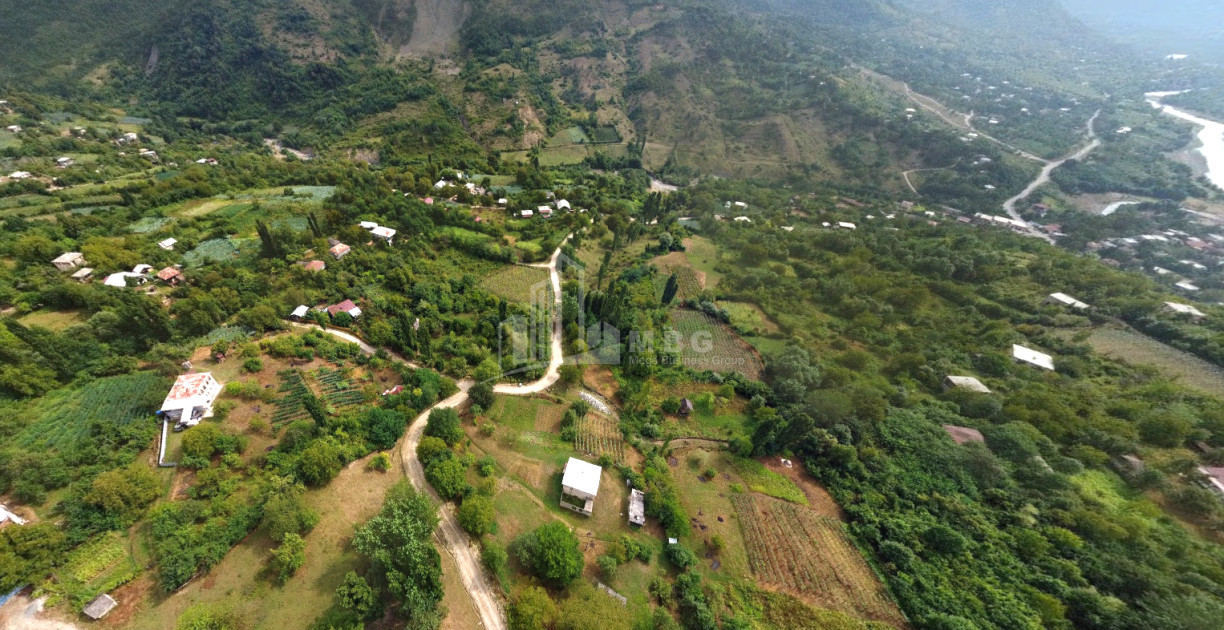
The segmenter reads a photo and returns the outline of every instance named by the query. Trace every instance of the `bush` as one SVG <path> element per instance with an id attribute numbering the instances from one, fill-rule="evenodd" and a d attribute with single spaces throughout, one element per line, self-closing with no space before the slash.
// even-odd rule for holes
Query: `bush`
<path id="1" fill-rule="evenodd" d="M 478 538 L 492 531 L 495 523 L 495 515 L 492 501 L 488 497 L 479 495 L 472 495 L 465 498 L 456 515 L 460 526 L 471 535 Z"/>
<path id="2" fill-rule="evenodd" d="M 485 568 L 500 581 L 504 580 L 506 567 L 508 560 L 508 555 L 504 547 L 492 540 L 482 540 L 481 561 Z"/>
<path id="3" fill-rule="evenodd" d="M 245 372 L 252 373 L 263 371 L 263 361 L 258 357 L 253 357 L 244 360 L 242 368 Z"/>
<path id="4" fill-rule="evenodd" d="M 490 477 L 494 475 L 496 471 L 496 461 L 490 456 L 486 455 L 478 461 L 478 473 L 483 477 Z"/>
<path id="5" fill-rule="evenodd" d="M 606 554 L 598 556 L 597 563 L 601 573 L 606 581 L 612 582 L 616 575 L 616 571 L 620 564 L 616 557 Z"/>
<path id="6" fill-rule="evenodd" d="M 183 433 L 182 440 L 182 449 L 185 457 L 209 459 L 216 453 L 216 442 L 222 433 L 215 424 L 205 423 L 190 428 Z"/>
<path id="7" fill-rule="evenodd" d="M 534 575 L 554 587 L 563 588 L 580 575 L 584 564 L 578 538 L 564 523 L 555 521 L 541 526 L 535 530 L 522 535 L 514 542 L 514 552 L 520 563 Z"/>
<path id="8" fill-rule="evenodd" d="M 389 409 L 373 408 L 363 417 L 363 434 L 368 443 L 376 450 L 387 450 L 393 447 L 403 434 L 407 426 L 407 418 L 401 413 Z"/>
<path id="9" fill-rule="evenodd" d="M 557 608 L 544 589 L 537 586 L 529 586 L 519 591 L 515 596 L 508 610 L 508 622 L 511 630 L 544 630 L 550 626 L 557 614 Z"/>
<path id="10" fill-rule="evenodd" d="M 454 408 L 440 408 L 431 411 L 424 431 L 424 435 L 442 439 L 448 446 L 452 446 L 462 439 L 463 435 L 458 414 Z"/>
<path id="11" fill-rule="evenodd" d="M 678 542 L 673 544 L 669 544 L 666 551 L 666 556 L 669 562 L 681 572 L 686 571 L 697 564 L 697 558 L 694 553 L 681 543 Z"/>
<path id="12" fill-rule="evenodd" d="M 379 605 L 378 595 L 365 579 L 353 571 L 349 571 L 345 576 L 341 584 L 337 587 L 336 596 L 341 606 L 352 611 L 362 620 L 370 620 L 377 616 Z"/>
<path id="13" fill-rule="evenodd" d="M 370 469 L 382 472 L 386 472 L 390 467 L 390 461 L 389 456 L 385 453 L 377 453 L 370 461 L 368 465 Z"/>
<path id="14" fill-rule="evenodd" d="M 425 474 L 427 479 L 443 500 L 453 500 L 468 493 L 472 487 L 466 482 L 465 474 L 466 470 L 461 462 L 453 458 L 449 458 L 434 462 L 425 467 Z"/>
<path id="15" fill-rule="evenodd" d="M 433 463 L 439 461 L 452 458 L 454 454 L 453 452 L 442 439 L 434 437 L 423 437 L 419 443 L 417 449 L 417 456 L 423 466 L 427 467 Z"/>
<path id="16" fill-rule="evenodd" d="M 319 487 L 327 484 L 338 474 L 342 467 L 340 450 L 328 440 L 315 440 L 303 450 L 298 459 L 298 471 L 304 481 L 309 485 Z"/>
<path id="17" fill-rule="evenodd" d="M 303 539 L 297 534 L 290 533 L 285 535 L 280 545 L 272 553 L 272 569 L 276 576 L 279 583 L 284 584 L 305 562 L 305 544 Z"/>

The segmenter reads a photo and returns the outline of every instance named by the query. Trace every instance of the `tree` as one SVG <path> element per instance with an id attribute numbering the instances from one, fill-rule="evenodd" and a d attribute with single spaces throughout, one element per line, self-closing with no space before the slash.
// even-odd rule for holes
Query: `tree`
<path id="1" fill-rule="evenodd" d="M 495 517 L 494 508 L 490 498 L 480 495 L 472 495 L 465 498 L 457 513 L 457 519 L 462 528 L 473 536 L 480 537 L 492 531 Z"/>
<path id="2" fill-rule="evenodd" d="M 662 297 L 662 304 L 666 305 L 670 305 L 674 299 L 678 291 L 678 274 L 672 273 L 666 282 Z"/>
<path id="3" fill-rule="evenodd" d="M 240 312 L 238 316 L 238 321 L 242 324 L 260 332 L 280 329 L 282 326 L 280 317 L 272 307 L 264 304 L 260 304 Z"/>
<path id="4" fill-rule="evenodd" d="M 191 428 L 184 432 L 182 438 L 182 450 L 185 457 L 191 457 L 209 459 L 216 453 L 216 443 L 221 434 L 220 429 L 214 424 L 204 423 Z"/>
<path id="5" fill-rule="evenodd" d="M 491 408 L 494 402 L 494 384 L 490 381 L 482 381 L 476 383 L 470 388 L 468 393 L 474 405 L 486 409 Z"/>
<path id="6" fill-rule="evenodd" d="M 401 481 L 389 491 L 380 513 L 356 531 L 353 538 L 354 548 L 372 561 L 374 570 L 393 598 L 402 603 L 402 613 L 409 621 L 409 628 L 435 628 L 442 621 L 436 607 L 442 596 L 440 557 L 432 541 L 432 534 L 438 523 L 436 510 L 426 497 L 415 490 L 406 482 Z"/>
<path id="7" fill-rule="evenodd" d="M 515 542 L 515 551 L 519 561 L 535 575 L 551 585 L 560 588 L 565 587 L 582 573 L 583 558 L 577 536 L 564 523 L 555 521 L 541 526 L 535 530 L 519 537 Z"/>
<path id="8" fill-rule="evenodd" d="M 1152 410 L 1146 413 L 1139 423 L 1140 437 L 1146 442 L 1155 446 L 1170 448 L 1178 446 L 1183 443 L 1196 424 L 1197 419 L 1190 410 L 1181 405 L 1176 405 L 1169 407 Z"/>
<path id="9" fill-rule="evenodd" d="M 697 557 L 693 552 L 681 543 L 668 544 L 666 552 L 667 559 L 680 571 L 686 571 L 697 564 Z"/>
<path id="10" fill-rule="evenodd" d="M 159 481 L 147 466 L 131 465 L 126 468 L 116 469 L 103 473 L 95 478 L 84 498 L 86 502 L 98 507 L 114 518 L 116 525 L 122 527 L 135 522 L 145 510 L 160 494 Z"/>
<path id="11" fill-rule="evenodd" d="M 550 626 L 557 614 L 557 607 L 544 589 L 538 586 L 530 586 L 522 589 L 516 594 L 508 610 L 508 622 L 511 630 L 544 630 Z"/>
<path id="12" fill-rule="evenodd" d="M 423 435 L 441 438 L 449 446 L 454 446 L 463 436 L 457 411 L 453 408 L 437 408 L 430 412 Z"/>
<path id="13" fill-rule="evenodd" d="M 305 563 L 305 542 L 298 534 L 290 533 L 284 536 L 279 547 L 272 551 L 272 567 L 279 583 L 283 584 Z"/>
<path id="14" fill-rule="evenodd" d="M 279 542 L 288 534 L 306 534 L 318 523 L 319 515 L 301 502 L 302 486 L 287 479 L 281 478 L 277 480 L 278 485 L 264 505 L 261 524 L 272 539 Z"/>
<path id="15" fill-rule="evenodd" d="M 448 458 L 434 462 L 425 468 L 426 478 L 434 488 L 443 500 L 452 500 L 465 494 L 470 487 L 465 480 L 466 468 L 458 459 Z"/>
<path id="16" fill-rule="evenodd" d="M 375 408 L 367 413 L 364 420 L 364 430 L 366 439 L 375 450 L 386 450 L 392 448 L 403 433 L 407 425 L 407 419 L 403 414 L 389 409 Z"/>
<path id="17" fill-rule="evenodd" d="M 303 450 L 298 459 L 298 469 L 304 481 L 309 485 L 317 487 L 325 485 L 329 482 L 338 474 L 342 467 L 340 450 L 329 441 L 320 439 L 312 442 Z"/>
<path id="18" fill-rule="evenodd" d="M 67 548 L 67 539 L 64 533 L 53 523 L 36 523 L 23 526 L 10 526 L 0 530 L 0 591 L 6 592 L 20 585 L 40 581 L 51 567 L 62 559 L 62 554 Z"/>
<path id="19" fill-rule="evenodd" d="M 353 571 L 349 571 L 345 576 L 342 582 L 337 588 L 336 595 L 342 607 L 352 611 L 362 620 L 370 620 L 377 616 L 379 600 L 377 594 L 364 578 Z"/>
<path id="20" fill-rule="evenodd" d="M 417 446 L 417 456 L 423 466 L 427 467 L 438 460 L 453 458 L 453 452 L 442 439 L 434 437 L 424 437 Z"/>

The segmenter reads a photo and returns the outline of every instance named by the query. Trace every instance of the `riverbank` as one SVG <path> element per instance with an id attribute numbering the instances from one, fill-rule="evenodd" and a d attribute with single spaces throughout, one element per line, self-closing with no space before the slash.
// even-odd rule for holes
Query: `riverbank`
<path id="1" fill-rule="evenodd" d="M 1204 176 L 1215 186 L 1224 189 L 1224 123 L 1202 117 L 1163 103 L 1163 99 L 1182 92 L 1153 92 L 1145 94 L 1146 102 L 1163 113 L 1192 124 L 1200 128 L 1196 137 L 1198 146 L 1189 149 L 1201 157 L 1204 163 Z"/>

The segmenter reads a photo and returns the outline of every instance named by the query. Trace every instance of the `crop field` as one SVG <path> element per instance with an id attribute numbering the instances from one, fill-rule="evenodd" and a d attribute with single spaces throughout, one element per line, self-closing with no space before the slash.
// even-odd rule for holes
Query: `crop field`
<path id="1" fill-rule="evenodd" d="M 732 499 L 747 548 L 750 568 L 761 581 L 804 598 L 820 607 L 838 611 L 855 617 L 901 626 L 905 625 L 905 619 L 881 583 L 845 533 L 840 522 L 795 505 L 755 494 L 733 494 Z"/>
<path id="2" fill-rule="evenodd" d="M 596 413 L 589 413 L 584 417 L 579 419 L 576 426 L 577 434 L 575 445 L 575 449 L 584 454 L 596 457 L 607 454 L 615 463 L 623 463 L 625 454 L 623 436 L 616 422 Z"/>
<path id="3" fill-rule="evenodd" d="M 779 331 L 778 326 L 768 318 L 764 312 L 755 304 L 742 302 L 721 302 L 717 304 L 729 313 L 733 325 L 740 329 L 758 334 L 767 334 Z"/>
<path id="4" fill-rule="evenodd" d="M 157 230 L 172 222 L 173 219 L 165 217 L 145 217 L 133 223 L 129 226 L 129 230 L 134 233 L 149 233 Z"/>
<path id="5" fill-rule="evenodd" d="M 674 303 L 699 297 L 702 290 L 702 285 L 700 279 L 685 256 L 683 252 L 675 252 L 656 258 L 652 262 L 660 269 L 658 287 L 660 296 L 669 274 L 675 273 L 678 281 L 678 291 Z"/>
<path id="6" fill-rule="evenodd" d="M 200 265 L 210 261 L 219 262 L 233 259 L 239 256 L 239 249 L 229 238 L 220 238 L 202 242 L 194 249 L 184 255 L 184 260 L 187 265 L 192 266 Z"/>
<path id="7" fill-rule="evenodd" d="M 276 410 L 271 418 L 271 422 L 276 428 L 296 420 L 306 418 L 308 414 L 303 403 L 306 396 L 310 392 L 300 371 L 294 370 L 288 370 L 278 373 L 283 382 L 277 390 L 284 395 L 276 403 Z"/>
<path id="8" fill-rule="evenodd" d="M 329 404 L 335 407 L 342 407 L 357 404 L 364 400 L 364 395 L 359 385 L 353 381 L 344 377 L 339 371 L 329 368 L 320 368 L 313 375 L 319 384 L 323 399 Z"/>
<path id="9" fill-rule="evenodd" d="M 60 331 L 73 325 L 86 323 L 89 313 L 78 310 L 55 311 L 45 310 L 38 310 L 21 317 L 18 321 L 22 324 L 29 327 L 37 326 L 55 331 Z"/>
<path id="10" fill-rule="evenodd" d="M 110 431 L 136 422 L 147 421 L 150 434 L 157 429 L 153 417 L 170 386 L 170 380 L 151 372 L 139 372 L 130 374 L 100 379 L 58 397 L 48 397 L 38 406 L 39 417 L 15 437 L 16 442 L 26 449 L 45 451 L 69 448 L 89 435 L 92 430 Z"/>
<path id="11" fill-rule="evenodd" d="M 1210 395 L 1224 396 L 1224 370 L 1195 356 L 1164 344 L 1159 341 L 1130 330 L 1114 328 L 1102 328 L 1093 331 L 1088 340 L 1094 350 L 1112 358 L 1136 365 L 1151 365 L 1183 385 Z"/>
<path id="12" fill-rule="evenodd" d="M 680 335 L 680 360 L 686 366 L 696 370 L 710 370 L 720 373 L 738 372 L 753 380 L 759 380 L 764 366 L 759 356 L 753 348 L 732 331 L 730 327 L 701 312 L 684 309 L 676 309 L 671 312 L 671 323 Z"/>
<path id="13" fill-rule="evenodd" d="M 531 302 L 535 297 L 533 291 L 542 286 L 550 293 L 547 270 L 522 266 L 509 267 L 485 277 L 481 284 L 482 288 L 506 299 L 518 302 Z"/>
<path id="14" fill-rule="evenodd" d="M 58 584 L 73 601 L 75 606 L 83 605 L 98 595 L 112 590 L 134 578 L 141 570 L 129 553 L 123 537 L 118 532 L 109 532 L 83 545 L 71 553 L 66 564 L 56 574 Z"/>

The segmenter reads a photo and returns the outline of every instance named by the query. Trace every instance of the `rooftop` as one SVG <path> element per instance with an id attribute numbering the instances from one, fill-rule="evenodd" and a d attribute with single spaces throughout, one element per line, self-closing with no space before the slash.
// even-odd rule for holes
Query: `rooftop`
<path id="1" fill-rule="evenodd" d="M 954 387 L 966 389 L 983 393 L 991 393 L 991 390 L 978 379 L 970 376 L 956 376 L 950 375 L 946 377 L 948 382 Z"/>
<path id="2" fill-rule="evenodd" d="M 165 399 L 166 403 L 186 400 L 204 395 L 210 388 L 218 385 L 210 372 L 180 375 Z"/>
<path id="3" fill-rule="evenodd" d="M 1049 299 L 1067 306 L 1078 309 L 1085 309 L 1090 308 L 1088 304 L 1078 300 L 1073 297 L 1063 293 L 1053 293 L 1049 295 Z"/>
<path id="4" fill-rule="evenodd" d="M 108 594 L 102 594 L 90 602 L 83 610 L 84 614 L 95 620 L 103 617 L 116 607 L 119 604 Z"/>
<path id="5" fill-rule="evenodd" d="M 628 519 L 631 524 L 641 525 L 645 523 L 645 514 L 644 493 L 636 489 L 632 489 L 630 494 Z"/>
<path id="6" fill-rule="evenodd" d="M 321 271 L 326 269 L 326 265 L 324 261 L 318 260 L 313 260 L 305 263 L 305 269 L 308 271 Z"/>
<path id="7" fill-rule="evenodd" d="M 1013 345 L 1013 356 L 1016 360 L 1043 368 L 1052 371 L 1055 369 L 1052 356 L 1018 345 Z"/>
<path id="8" fill-rule="evenodd" d="M 1191 315 L 1197 317 L 1206 317 L 1205 313 L 1192 306 L 1171 302 L 1165 302 L 1165 306 L 1169 309 L 1177 313 Z"/>
<path id="9" fill-rule="evenodd" d="M 602 470 L 600 466 L 575 458 L 571 457 L 566 464 L 562 481 L 563 487 L 567 487 L 593 496 L 597 495 Z"/>

